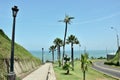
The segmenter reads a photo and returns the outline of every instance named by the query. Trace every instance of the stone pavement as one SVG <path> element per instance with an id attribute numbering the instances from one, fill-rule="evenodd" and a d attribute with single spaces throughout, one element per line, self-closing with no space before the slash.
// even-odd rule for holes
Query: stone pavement
<path id="1" fill-rule="evenodd" d="M 53 68 L 52 63 L 47 63 L 43 65 L 35 71 L 30 74 L 21 80 L 56 80 L 56 79 Z"/>

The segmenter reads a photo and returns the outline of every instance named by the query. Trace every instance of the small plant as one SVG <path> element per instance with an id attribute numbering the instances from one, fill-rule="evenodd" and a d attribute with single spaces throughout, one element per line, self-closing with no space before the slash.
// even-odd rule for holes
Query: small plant
<path id="1" fill-rule="evenodd" d="M 86 72 L 88 69 L 88 65 L 93 63 L 89 60 L 89 57 L 87 53 L 83 53 L 85 54 L 81 54 L 81 67 L 83 74 L 83 80 L 87 80 L 85 79 L 86 77 Z"/>
<path id="2" fill-rule="evenodd" d="M 65 62 L 63 68 L 63 69 L 67 71 L 66 74 L 69 74 L 70 70 L 71 69 L 73 68 L 69 65 L 71 65 L 70 61 L 70 57 L 67 57 L 67 54 L 66 57 L 64 57 Z"/>

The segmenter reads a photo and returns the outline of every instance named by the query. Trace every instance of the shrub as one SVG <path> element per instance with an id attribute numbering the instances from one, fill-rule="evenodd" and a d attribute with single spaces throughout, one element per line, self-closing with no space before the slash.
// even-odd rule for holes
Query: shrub
<path id="1" fill-rule="evenodd" d="M 65 63 L 63 67 L 63 69 L 67 71 L 66 74 L 69 74 L 70 68 L 72 68 L 70 65 L 72 64 L 68 61 L 70 61 L 70 58 L 66 56 L 65 58 L 64 56 Z"/>

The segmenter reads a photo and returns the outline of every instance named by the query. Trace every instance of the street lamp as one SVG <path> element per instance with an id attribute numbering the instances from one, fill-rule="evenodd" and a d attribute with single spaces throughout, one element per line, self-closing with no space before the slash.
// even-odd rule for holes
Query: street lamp
<path id="1" fill-rule="evenodd" d="M 42 48 L 42 64 L 44 64 L 44 48 Z"/>
<path id="2" fill-rule="evenodd" d="M 119 37 L 117 31 L 117 29 L 113 27 L 110 28 L 112 29 L 116 32 L 117 42 L 117 46 L 119 50 Z"/>
<path id="3" fill-rule="evenodd" d="M 14 46 L 15 32 L 15 25 L 17 13 L 19 10 L 17 7 L 18 6 L 13 6 L 15 7 L 12 7 L 13 21 L 13 26 L 12 33 L 12 37 L 11 48 L 11 52 L 10 65 L 10 73 L 8 75 L 8 80 L 16 80 L 16 76 L 14 72 Z"/>
<path id="4" fill-rule="evenodd" d="M 119 51 L 120 46 L 119 45 L 119 37 L 117 31 L 117 29 L 113 27 L 110 28 L 113 29 L 116 33 L 117 41 L 117 45 Z M 120 66 L 120 53 L 118 51 L 118 60 Z"/>

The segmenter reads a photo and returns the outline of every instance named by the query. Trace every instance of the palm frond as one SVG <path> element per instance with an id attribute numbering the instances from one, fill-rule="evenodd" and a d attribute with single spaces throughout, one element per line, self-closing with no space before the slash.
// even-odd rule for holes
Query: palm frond
<path id="1" fill-rule="evenodd" d="M 58 20 L 58 22 L 64 22 L 64 20 Z"/>
<path id="2" fill-rule="evenodd" d="M 51 47 L 50 45 L 49 52 L 49 53 L 56 50 L 54 49 L 56 48 L 53 44 Z"/>
<path id="3" fill-rule="evenodd" d="M 63 42 L 60 38 L 56 38 L 53 42 L 55 45 L 56 46 L 61 46 Z"/>

